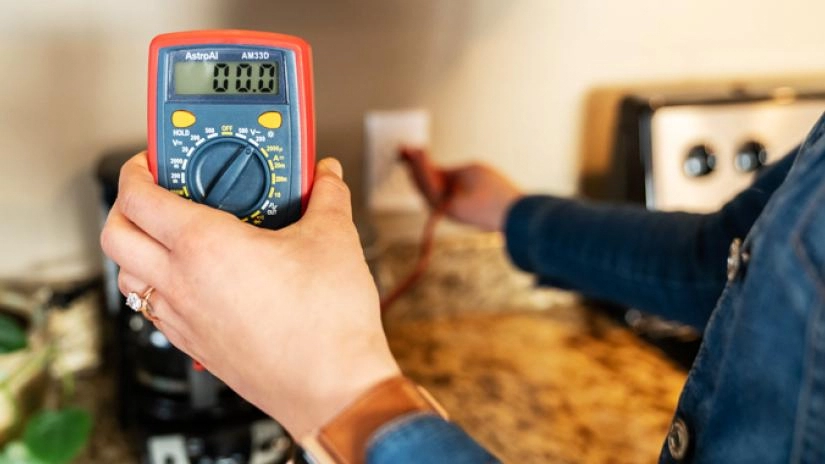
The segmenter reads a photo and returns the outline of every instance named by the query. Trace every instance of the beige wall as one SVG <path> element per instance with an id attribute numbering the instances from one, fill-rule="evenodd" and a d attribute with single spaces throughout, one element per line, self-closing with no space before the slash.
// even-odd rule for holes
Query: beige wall
<path id="1" fill-rule="evenodd" d="M 1 2 L 0 6 L 0 124 L 0 276 L 31 272 L 40 263 L 59 259 L 97 266 L 97 194 L 91 175 L 97 155 L 106 148 L 142 140 L 145 130 L 145 52 L 152 35 L 171 30 L 210 27 L 262 28 L 303 35 L 315 45 L 320 152 L 340 155 L 359 195 L 363 110 L 420 106 L 431 110 L 433 121 L 433 148 L 438 158 L 451 163 L 478 157 L 499 166 L 527 189 L 569 194 L 575 191 L 582 103 L 587 91 L 597 85 L 629 82 L 825 72 L 825 3 L 816 0 L 772 2 L 748 0 L 709 1 L 585 0 L 461 0 L 171 1 L 110 2 L 74 0 L 58 2 Z"/>

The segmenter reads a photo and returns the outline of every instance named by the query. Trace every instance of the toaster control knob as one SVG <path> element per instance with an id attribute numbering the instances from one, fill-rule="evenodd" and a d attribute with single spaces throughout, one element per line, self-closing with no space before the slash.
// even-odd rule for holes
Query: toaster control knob
<path id="1" fill-rule="evenodd" d="M 734 165 L 738 172 L 747 173 L 756 171 L 766 164 L 767 160 L 767 151 L 764 145 L 755 141 L 748 141 L 739 148 L 734 158 Z"/>
<path id="2" fill-rule="evenodd" d="M 689 177 L 699 177 L 704 176 L 713 171 L 716 164 L 716 157 L 713 150 L 708 145 L 698 145 L 691 148 L 683 164 L 683 172 Z"/>

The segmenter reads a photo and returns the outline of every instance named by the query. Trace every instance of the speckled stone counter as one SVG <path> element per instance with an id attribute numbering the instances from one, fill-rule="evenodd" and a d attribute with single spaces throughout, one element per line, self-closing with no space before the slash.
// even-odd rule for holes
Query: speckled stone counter
<path id="1" fill-rule="evenodd" d="M 572 294 L 534 288 L 532 277 L 513 270 L 496 235 L 478 235 L 471 239 L 439 241 L 430 269 L 419 286 L 391 309 L 385 320 L 391 346 L 405 372 L 429 389 L 465 429 L 506 462 L 611 463 L 639 463 L 656 461 L 686 374 L 658 352 L 604 316 L 585 308 Z M 397 279 L 411 263 L 415 248 L 398 246 L 385 250 L 381 273 L 386 282 Z"/>
<path id="2" fill-rule="evenodd" d="M 465 429 L 506 462 L 611 463 L 655 462 L 686 374 L 655 350 L 607 318 L 585 308 L 573 294 L 534 287 L 532 277 L 515 270 L 508 262 L 499 236 L 492 234 L 467 234 L 438 240 L 431 266 L 418 286 L 398 301 L 385 318 L 391 346 L 405 372 L 429 389 Z M 78 463 L 138 463 L 116 426 L 111 381 L 105 374 L 79 382 L 79 394 L 98 417 L 93 441 Z M 397 282 L 414 262 L 416 247 L 397 244 L 379 249 L 376 269 L 382 288 Z"/>

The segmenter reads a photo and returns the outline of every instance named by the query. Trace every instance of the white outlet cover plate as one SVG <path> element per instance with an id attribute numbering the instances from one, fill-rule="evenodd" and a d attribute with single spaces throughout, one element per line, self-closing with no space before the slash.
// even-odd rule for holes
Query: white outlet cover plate
<path id="1" fill-rule="evenodd" d="M 364 117 L 365 137 L 365 158 L 367 167 L 368 197 L 369 209 L 373 212 L 420 212 L 426 209 L 425 203 L 412 181 L 404 165 L 400 162 L 398 153 L 401 146 L 429 147 L 430 114 L 424 109 L 412 109 L 410 110 L 392 110 L 368 111 Z"/>

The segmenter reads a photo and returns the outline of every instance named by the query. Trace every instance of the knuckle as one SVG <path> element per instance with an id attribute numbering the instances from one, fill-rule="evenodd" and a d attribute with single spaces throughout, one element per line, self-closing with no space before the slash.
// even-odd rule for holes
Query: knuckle
<path id="1" fill-rule="evenodd" d="M 118 181 L 118 196 L 120 197 L 122 193 L 128 190 L 129 186 L 129 162 L 125 163 L 120 169 Z"/>
<path id="2" fill-rule="evenodd" d="M 107 256 L 112 257 L 115 246 L 115 233 L 110 225 L 107 219 L 107 223 L 102 230 L 100 236 L 100 242 L 101 248 Z"/>
<path id="3" fill-rule="evenodd" d="M 134 194 L 131 189 L 121 189 L 116 201 L 116 207 L 127 217 L 133 217 L 137 207 L 138 199 L 138 195 Z"/>

